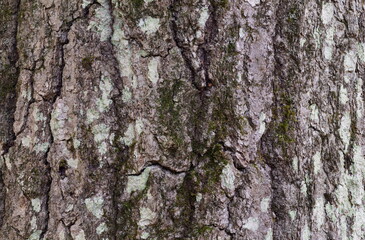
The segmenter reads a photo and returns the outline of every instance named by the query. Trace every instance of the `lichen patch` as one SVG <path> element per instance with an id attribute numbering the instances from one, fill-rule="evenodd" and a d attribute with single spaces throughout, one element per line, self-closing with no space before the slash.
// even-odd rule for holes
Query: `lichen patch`
<path id="1" fill-rule="evenodd" d="M 94 140 L 98 145 L 98 152 L 102 155 L 106 154 L 107 152 L 107 146 L 106 142 L 109 140 L 110 132 L 110 127 L 103 123 L 95 125 L 92 128 L 92 132 L 94 135 Z"/>
<path id="2" fill-rule="evenodd" d="M 142 228 L 152 224 L 155 219 L 157 216 L 157 214 L 149 208 L 143 207 L 141 207 L 140 210 L 140 219 L 138 223 L 138 226 L 142 227 Z"/>
<path id="3" fill-rule="evenodd" d="M 102 196 L 93 196 L 95 197 L 85 199 L 86 209 L 87 207 L 88 211 L 92 213 L 96 218 L 100 219 L 102 216 L 104 212 L 102 206 L 103 208 L 104 198 L 103 200 Z"/>
<path id="4" fill-rule="evenodd" d="M 260 4 L 261 0 L 247 0 L 249 4 L 253 7 L 254 7 Z"/>
<path id="5" fill-rule="evenodd" d="M 159 58 L 157 57 L 153 58 L 152 58 L 148 64 L 148 77 L 150 81 L 154 84 L 156 84 L 158 82 L 159 78 L 158 68 L 159 62 Z"/>
<path id="6" fill-rule="evenodd" d="M 333 4 L 333 3 L 328 2 L 330 3 L 325 3 L 322 8 L 321 17 L 321 21 L 322 19 L 323 24 L 330 24 L 334 16 L 334 12 L 335 8 Z"/>
<path id="7" fill-rule="evenodd" d="M 258 230 L 259 226 L 259 220 L 257 218 L 253 217 L 249 217 L 246 222 L 242 227 L 249 230 L 254 232 Z"/>
<path id="8" fill-rule="evenodd" d="M 265 198 L 261 200 L 260 204 L 260 208 L 261 212 L 265 212 L 264 213 L 268 212 L 270 206 L 271 200 L 270 198 Z"/>
<path id="9" fill-rule="evenodd" d="M 345 55 L 344 60 L 344 66 L 345 72 L 354 72 L 356 70 L 357 58 L 357 57 L 354 51 L 350 51 Z"/>
<path id="10" fill-rule="evenodd" d="M 220 176 L 221 180 L 221 185 L 223 189 L 230 191 L 234 191 L 235 189 L 235 174 L 231 165 L 229 164 L 228 164 L 223 168 L 222 172 Z"/>
<path id="11" fill-rule="evenodd" d="M 39 240 L 42 232 L 41 230 L 36 230 L 36 231 L 32 233 L 28 239 L 29 240 Z"/>
<path id="12" fill-rule="evenodd" d="M 158 18 L 154 18 L 150 16 L 148 16 L 148 17 L 140 19 L 138 25 L 142 32 L 146 33 L 145 34 L 149 35 L 153 34 L 157 32 L 160 26 L 160 19 Z"/>
<path id="13" fill-rule="evenodd" d="M 200 16 L 198 22 L 199 27 L 202 29 L 204 29 L 207 21 L 209 17 L 209 10 L 207 6 L 203 6 L 205 7 L 201 8 L 199 12 L 200 12 Z"/>
<path id="14" fill-rule="evenodd" d="M 320 197 L 315 200 L 315 205 L 313 209 L 313 223 L 315 223 L 316 227 L 317 230 L 321 229 L 321 228 L 325 221 L 326 216 L 325 212 L 324 199 L 323 197 Z"/>
<path id="15" fill-rule="evenodd" d="M 343 85 L 341 85 L 339 95 L 340 103 L 346 105 L 349 100 L 347 90 Z"/>
<path id="16" fill-rule="evenodd" d="M 345 147 L 346 150 L 348 146 L 350 141 L 351 133 L 351 117 L 349 112 L 345 112 L 341 119 L 340 125 L 339 134 L 343 143 Z"/>
<path id="17" fill-rule="evenodd" d="M 128 179 L 126 190 L 128 194 L 130 194 L 134 191 L 141 191 L 145 189 L 146 188 L 146 184 L 148 180 L 150 171 L 150 168 L 146 168 L 140 175 L 136 176 L 129 176 Z"/>
<path id="18" fill-rule="evenodd" d="M 82 230 L 80 230 L 77 235 L 76 235 L 74 239 L 77 240 L 86 240 L 85 236 L 85 232 Z"/>
<path id="19" fill-rule="evenodd" d="M 113 86 L 110 77 L 106 75 L 102 75 L 101 80 L 99 84 L 99 89 L 100 89 L 102 94 L 101 98 L 97 99 L 96 104 L 98 108 L 99 112 L 102 112 L 100 113 L 107 111 L 112 103 L 111 96 L 111 92 L 113 88 Z"/>
<path id="20" fill-rule="evenodd" d="M 97 234 L 99 235 L 107 231 L 108 229 L 107 225 L 105 224 L 107 223 L 101 223 L 96 229 Z"/>
<path id="21" fill-rule="evenodd" d="M 75 169 L 77 169 L 78 165 L 78 161 L 79 162 L 77 158 L 70 158 L 66 160 L 68 165 L 72 168 Z"/>
<path id="22" fill-rule="evenodd" d="M 124 132 L 124 136 L 121 138 L 121 142 L 127 145 L 127 146 L 131 146 L 133 143 L 135 139 L 135 127 L 134 123 L 130 123 L 128 126 L 128 127 L 125 133 Z"/>
<path id="23" fill-rule="evenodd" d="M 38 198 L 33 199 L 31 201 L 32 207 L 35 212 L 40 212 L 41 208 L 41 200 Z"/>
<path id="24" fill-rule="evenodd" d="M 321 154 L 319 151 L 317 151 L 312 158 L 313 166 L 313 170 L 314 174 L 318 174 L 321 169 L 322 169 Z"/>
<path id="25" fill-rule="evenodd" d="M 132 94 L 129 88 L 130 87 L 125 87 L 122 91 L 122 98 L 123 102 L 127 103 L 128 102 L 132 99 Z"/>
<path id="26" fill-rule="evenodd" d="M 99 34 L 100 38 L 100 41 L 104 41 L 108 40 L 112 33 L 111 25 L 112 19 L 110 15 L 110 7 L 107 0 L 99 0 L 98 2 L 102 5 L 96 9 L 94 18 L 90 21 L 90 23 L 87 30 L 91 30 Z"/>

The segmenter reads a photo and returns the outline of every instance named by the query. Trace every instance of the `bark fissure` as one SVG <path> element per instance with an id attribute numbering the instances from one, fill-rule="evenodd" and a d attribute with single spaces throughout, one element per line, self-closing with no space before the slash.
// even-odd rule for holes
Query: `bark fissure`
<path id="1" fill-rule="evenodd" d="M 19 57 L 17 39 L 19 21 L 18 20 L 20 8 L 20 0 L 17 0 L 12 2 L 0 1 L 4 10 L 10 9 L 10 16 L 6 16 L 12 19 L 8 23 L 3 15 L 0 19 L 5 21 L 0 21 L 0 23 L 5 28 L 5 32 L 4 36 L 1 36 L 0 51 L 2 58 L 0 64 L 1 70 L 0 91 L 1 89 L 0 98 L 2 106 L 0 108 L 0 123 L 0 157 L 2 162 L 5 163 L 5 155 L 8 154 L 10 149 L 16 140 L 16 136 L 13 127 L 16 102 L 18 95 L 16 91 L 16 85 L 18 84 L 19 70 L 18 61 Z M 4 217 L 6 213 L 5 204 L 7 193 L 5 188 L 6 184 L 4 181 L 4 164 L 2 164 L 0 171 L 0 227 L 2 227 L 4 223 Z M 5 61 L 3 63 L 3 59 L 7 59 L 9 64 Z M 2 53 L 8 55 L 3 58 Z M 10 47 L 6 45 L 10 43 Z M 4 34 L 2 31 L 0 35 Z M 6 33 L 10 35 L 8 37 Z"/>
<path id="2" fill-rule="evenodd" d="M 172 0 L 169 10 L 172 18 L 170 22 L 170 28 L 176 47 L 178 47 L 181 53 L 186 65 L 190 71 L 191 75 L 191 81 L 194 87 L 204 96 L 207 91 L 213 86 L 213 83 L 209 76 L 209 45 L 214 36 L 216 30 L 216 26 L 215 11 L 213 6 L 213 14 L 209 16 L 208 22 L 209 20 L 213 23 L 206 27 L 206 34 L 204 38 L 204 43 L 197 46 L 198 47 L 197 52 L 200 56 L 199 55 L 200 66 L 196 70 L 193 64 L 192 54 L 191 50 L 181 37 L 179 31 L 180 30 L 178 25 L 179 11 L 177 7 L 178 0 Z M 203 70 L 203 74 L 199 73 Z"/>
<path id="3" fill-rule="evenodd" d="M 190 172 L 191 171 L 190 169 L 187 171 L 177 171 L 156 161 L 149 161 L 151 162 L 147 162 L 143 168 L 137 173 L 133 174 L 128 174 L 125 176 L 140 176 L 147 168 L 156 167 L 160 169 L 161 171 L 166 172 L 173 175 L 178 175 Z"/>

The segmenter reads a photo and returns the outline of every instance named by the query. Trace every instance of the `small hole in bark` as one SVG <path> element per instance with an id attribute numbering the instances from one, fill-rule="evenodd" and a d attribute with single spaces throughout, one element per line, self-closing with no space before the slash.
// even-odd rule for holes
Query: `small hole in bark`
<path id="1" fill-rule="evenodd" d="M 88 57 L 83 58 L 81 62 L 82 67 L 87 70 L 92 70 L 92 65 L 95 59 L 96 58 L 92 56 L 88 56 Z"/>
<path id="2" fill-rule="evenodd" d="M 65 178 L 66 176 L 66 171 L 68 168 L 67 162 L 65 160 L 61 160 L 59 164 L 59 168 L 58 171 L 61 177 L 61 178 Z"/>

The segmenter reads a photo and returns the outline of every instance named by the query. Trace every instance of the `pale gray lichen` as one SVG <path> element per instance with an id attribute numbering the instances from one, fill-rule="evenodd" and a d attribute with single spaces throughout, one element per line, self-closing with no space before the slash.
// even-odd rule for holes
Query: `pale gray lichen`
<path id="1" fill-rule="evenodd" d="M 40 212 L 41 208 L 41 200 L 38 198 L 33 199 L 31 201 L 32 207 L 35 212 Z"/>
<path id="2" fill-rule="evenodd" d="M 301 184 L 300 192 L 305 196 L 307 196 L 308 192 L 307 194 L 307 185 L 305 181 L 302 181 Z"/>
<path id="3" fill-rule="evenodd" d="M 321 45 L 321 32 L 319 28 L 320 27 L 315 27 L 313 31 L 313 39 L 315 43 L 315 49 L 319 49 Z"/>
<path id="4" fill-rule="evenodd" d="M 322 169 L 321 154 L 318 150 L 313 156 L 312 158 L 313 166 L 313 171 L 315 175 L 318 174 L 321 169 Z"/>
<path id="5" fill-rule="evenodd" d="M 259 130 L 258 132 L 261 137 L 265 132 L 266 128 L 266 121 L 265 123 L 266 118 L 266 114 L 262 112 L 261 114 L 260 112 L 259 125 Z"/>
<path id="6" fill-rule="evenodd" d="M 31 229 L 34 230 L 37 228 L 37 220 L 36 216 L 33 216 L 31 222 Z"/>
<path id="7" fill-rule="evenodd" d="M 83 0 L 82 3 L 82 8 L 85 8 L 92 3 L 92 0 Z"/>
<path id="8" fill-rule="evenodd" d="M 290 218 L 293 222 L 295 220 L 297 213 L 297 211 L 295 210 L 290 210 L 289 213 Z"/>
<path id="9" fill-rule="evenodd" d="M 325 204 L 324 197 L 317 197 L 319 198 L 315 199 L 315 204 L 312 213 L 313 227 L 316 227 L 317 230 L 320 230 L 325 222 L 326 215 L 325 210 Z"/>
<path id="10" fill-rule="evenodd" d="M 148 16 L 144 18 L 141 18 L 138 24 L 138 25 L 142 32 L 143 32 L 149 35 L 153 34 L 158 31 L 158 30 L 160 26 L 160 19 L 158 18 L 154 18 L 150 16 Z"/>
<path id="11" fill-rule="evenodd" d="M 65 210 L 65 212 L 71 212 L 69 211 L 73 210 L 74 206 L 73 204 L 68 204 Z"/>
<path id="12" fill-rule="evenodd" d="M 207 21 L 210 15 L 209 14 L 209 8 L 206 6 L 205 6 L 201 8 L 199 12 L 200 12 L 200 16 L 198 20 L 198 26 L 201 28 L 199 29 L 204 29 Z"/>
<path id="13" fill-rule="evenodd" d="M 145 207 L 141 207 L 140 210 L 140 219 L 138 223 L 138 226 L 143 228 L 153 223 L 157 216 L 157 214 L 149 208 Z"/>
<path id="14" fill-rule="evenodd" d="M 71 168 L 76 169 L 77 169 L 78 165 L 79 162 L 77 158 L 69 158 L 65 160 L 67 161 L 67 163 Z"/>
<path id="15" fill-rule="evenodd" d="M 265 198 L 261 200 L 260 205 L 260 210 L 265 213 L 268 212 L 270 206 L 271 200 L 270 198 Z"/>
<path id="16" fill-rule="evenodd" d="M 265 236 L 265 240 L 273 240 L 273 233 L 272 228 L 269 228 L 269 230 Z"/>
<path id="17" fill-rule="evenodd" d="M 36 230 L 36 231 L 32 233 L 28 239 L 29 240 L 39 240 L 42 232 L 41 230 Z"/>
<path id="18" fill-rule="evenodd" d="M 333 4 L 334 3 L 329 2 L 327 3 L 325 3 L 322 8 L 321 17 L 323 24 L 329 24 L 331 23 L 334 16 L 334 12 L 335 8 Z"/>
<path id="19" fill-rule="evenodd" d="M 101 113 L 106 111 L 109 110 L 110 106 L 112 103 L 111 96 L 111 92 L 113 88 L 113 86 L 110 78 L 107 73 L 106 75 L 101 75 L 101 80 L 99 84 L 99 89 L 100 89 L 102 94 L 101 97 L 102 98 L 97 99 L 96 104 L 98 108 L 99 112 L 101 112 Z"/>
<path id="20" fill-rule="evenodd" d="M 222 188 L 228 191 L 234 191 L 235 189 L 235 174 L 232 166 L 230 165 L 232 164 L 228 164 L 223 168 L 222 172 L 220 176 L 221 180 L 221 184 Z"/>
<path id="21" fill-rule="evenodd" d="M 353 51 L 348 51 L 344 58 L 344 68 L 345 72 L 354 72 L 356 69 L 357 60 L 357 56 L 355 52 Z"/>
<path id="22" fill-rule="evenodd" d="M 90 22 L 88 28 L 88 30 L 92 30 L 99 34 L 100 38 L 101 41 L 105 41 L 108 40 L 111 35 L 112 31 L 111 26 L 112 19 L 110 13 L 110 8 L 109 4 L 107 0 L 99 0 L 100 6 L 95 11 L 95 15 Z"/>
<path id="23" fill-rule="evenodd" d="M 106 154 L 107 152 L 107 146 L 106 142 L 109 140 L 110 132 L 110 127 L 103 123 L 95 125 L 92 128 L 92 132 L 94 135 L 94 140 L 98 145 L 98 152 L 102 155 Z"/>
<path id="24" fill-rule="evenodd" d="M 363 85 L 363 80 L 360 78 L 357 79 L 356 90 L 356 106 L 357 104 L 356 113 L 357 119 L 361 119 L 363 115 L 364 108 L 364 104 L 362 95 L 363 89 L 362 91 Z"/>
<path id="25" fill-rule="evenodd" d="M 75 235 L 74 240 L 86 240 L 85 236 L 85 232 L 82 230 L 80 230 L 76 236 Z"/>
<path id="26" fill-rule="evenodd" d="M 104 198 L 103 200 L 102 196 L 93 196 L 95 197 L 85 199 L 86 208 L 97 218 L 100 219 L 104 213 L 103 208 Z"/>
<path id="27" fill-rule="evenodd" d="M 122 98 L 123 102 L 127 103 L 128 102 L 131 100 L 132 96 L 132 94 L 129 88 L 130 87 L 125 87 L 122 91 Z"/>
<path id="28" fill-rule="evenodd" d="M 128 145 L 126 146 L 131 146 L 133 144 L 135 137 L 135 127 L 134 123 L 130 123 L 128 126 L 128 127 L 125 133 L 124 132 L 124 136 L 120 139 L 122 143 Z"/>
<path id="29" fill-rule="evenodd" d="M 305 219 L 305 223 L 304 226 L 301 231 L 301 240 L 310 240 L 311 236 L 311 232 L 308 225 L 307 221 Z"/>
<path id="30" fill-rule="evenodd" d="M 293 169 L 295 172 L 299 172 L 299 160 L 297 156 L 294 156 L 292 161 L 292 165 Z"/>
<path id="31" fill-rule="evenodd" d="M 126 190 L 128 194 L 132 193 L 134 191 L 141 191 L 145 189 L 146 188 L 146 184 L 148 180 L 150 171 L 150 168 L 146 168 L 140 175 L 134 176 L 129 176 L 128 178 Z"/>
<path id="32" fill-rule="evenodd" d="M 55 138 L 55 140 L 63 140 L 66 138 L 67 130 L 65 127 L 67 122 L 69 118 L 68 114 L 69 108 L 66 101 L 62 99 L 58 99 L 56 102 L 55 107 L 52 112 L 51 117 L 50 125 L 52 133 Z"/>
<path id="33" fill-rule="evenodd" d="M 132 49 L 126 37 L 124 32 L 122 30 L 122 25 L 121 20 L 117 19 L 114 22 L 113 29 L 114 29 L 112 37 L 112 44 L 115 46 L 117 59 L 119 66 L 120 72 L 120 76 L 125 78 L 127 82 L 125 83 L 131 83 L 132 87 L 135 88 L 137 87 L 137 82 L 132 69 Z"/>
<path id="34" fill-rule="evenodd" d="M 311 106 L 309 107 L 311 111 L 310 116 L 310 118 L 313 122 L 318 123 L 319 123 L 319 110 L 316 104 L 311 104 L 313 105 L 309 105 Z"/>
<path id="35" fill-rule="evenodd" d="M 254 232 L 258 230 L 259 228 L 259 219 L 254 217 L 249 217 L 246 221 L 244 225 L 241 227 L 247 229 Z"/>
<path id="36" fill-rule="evenodd" d="M 346 105 L 349 100 L 347 90 L 343 85 L 341 85 L 339 95 L 340 103 Z"/>
<path id="37" fill-rule="evenodd" d="M 23 137 L 21 140 L 23 146 L 28 148 L 31 147 L 32 143 L 31 137 L 27 135 L 28 136 Z"/>
<path id="38" fill-rule="evenodd" d="M 261 0 L 247 0 L 249 4 L 253 7 L 255 7 L 255 6 L 260 4 Z"/>
<path id="39" fill-rule="evenodd" d="M 349 112 L 345 112 L 341 119 L 339 133 L 341 139 L 345 147 L 345 151 L 346 150 L 349 144 L 351 135 L 351 116 Z"/>
<path id="40" fill-rule="evenodd" d="M 107 231 L 108 231 L 108 227 L 107 227 L 106 223 L 101 223 L 96 229 L 97 234 L 99 235 Z"/>
<path id="41" fill-rule="evenodd" d="M 363 63 L 365 63 L 365 43 L 361 42 L 359 44 L 358 42 L 357 51 L 359 60 Z"/>
<path id="42" fill-rule="evenodd" d="M 157 57 L 155 57 L 151 59 L 148 64 L 148 77 L 150 81 L 154 84 L 156 84 L 158 82 L 159 78 L 158 68 L 159 62 L 159 58 Z"/>
<path id="43" fill-rule="evenodd" d="M 35 121 L 38 122 L 43 122 L 47 120 L 46 116 L 41 112 L 40 112 L 38 108 L 34 108 L 33 114 L 32 114 Z"/>
<path id="44" fill-rule="evenodd" d="M 142 231 L 141 238 L 142 239 L 149 239 L 147 238 L 151 235 L 149 233 L 144 231 L 143 233 Z"/>
<path id="45" fill-rule="evenodd" d="M 86 116 L 86 123 L 89 124 L 100 118 L 100 114 L 97 110 L 93 109 L 87 109 Z"/>
<path id="46" fill-rule="evenodd" d="M 37 154 L 42 153 L 43 153 L 47 152 L 50 146 L 50 143 L 49 142 L 45 142 L 43 143 L 38 143 L 34 146 L 34 150 Z"/>
<path id="47" fill-rule="evenodd" d="M 335 27 L 332 26 L 328 28 L 327 27 L 325 39 L 324 41 L 323 52 L 324 57 L 328 60 L 332 60 L 333 53 L 333 49 L 335 45 L 334 39 Z"/>
<path id="48" fill-rule="evenodd" d="M 81 144 L 80 140 L 79 140 L 75 138 L 73 138 L 73 146 L 76 150 L 77 149 L 79 148 Z"/>
<path id="49" fill-rule="evenodd" d="M 201 201 L 203 196 L 202 195 L 201 193 L 197 193 L 196 196 L 196 200 L 199 204 L 200 202 Z"/>

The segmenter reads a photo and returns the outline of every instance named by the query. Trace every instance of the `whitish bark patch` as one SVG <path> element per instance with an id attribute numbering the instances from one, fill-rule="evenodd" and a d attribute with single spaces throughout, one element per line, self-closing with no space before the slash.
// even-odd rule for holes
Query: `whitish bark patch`
<path id="1" fill-rule="evenodd" d="M 104 213 L 102 208 L 103 206 L 104 201 L 102 197 L 103 196 L 96 196 L 94 197 L 85 199 L 85 203 L 88 210 L 89 211 L 97 218 L 100 219 Z"/>
<path id="2" fill-rule="evenodd" d="M 147 168 L 138 176 L 129 176 L 126 190 L 129 194 L 133 192 L 134 191 L 141 191 L 145 189 L 146 188 L 146 184 L 149 177 L 150 170 L 151 169 Z"/>
<path id="3" fill-rule="evenodd" d="M 151 17 L 152 16 L 148 16 L 148 17 L 140 19 L 138 26 L 140 27 L 141 31 L 149 35 L 154 33 L 157 32 L 160 26 L 160 19 Z"/>

